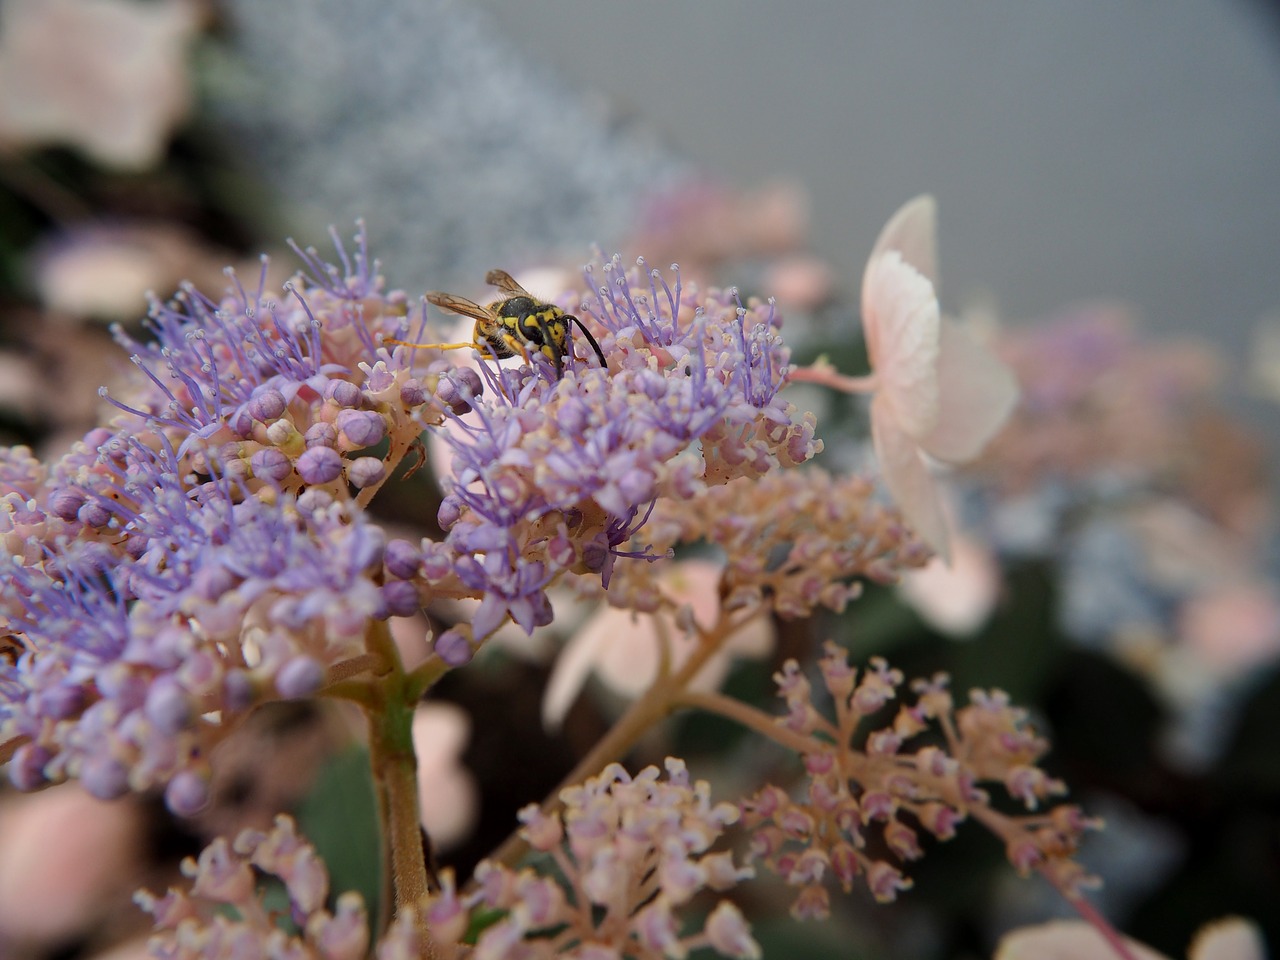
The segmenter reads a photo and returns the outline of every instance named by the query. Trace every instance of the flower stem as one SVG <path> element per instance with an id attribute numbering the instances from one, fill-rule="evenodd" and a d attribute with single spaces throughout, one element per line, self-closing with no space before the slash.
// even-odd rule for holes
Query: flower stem
<path id="1" fill-rule="evenodd" d="M 597 773 L 609 762 L 620 759 L 655 725 L 680 706 L 684 691 L 709 660 L 737 630 L 753 618 L 754 612 L 734 618 L 723 615 L 716 625 L 700 634 L 698 646 L 676 673 L 669 675 L 660 672 L 656 680 L 644 694 L 634 702 L 607 734 L 582 758 L 541 805 L 543 814 L 549 816 L 559 810 L 561 803 L 559 797 L 564 788 L 581 782 Z M 517 831 L 509 836 L 488 859 L 513 868 L 528 851 L 527 844 Z"/>
<path id="2" fill-rule="evenodd" d="M 777 717 L 735 699 L 716 692 L 696 691 L 684 691 L 673 699 L 673 705 L 700 709 L 729 719 L 803 756 L 814 751 L 817 745 L 814 740 L 780 725 Z"/>
<path id="3" fill-rule="evenodd" d="M 412 721 L 418 697 L 410 695 L 408 679 L 384 621 L 375 621 L 370 627 L 366 639 L 370 652 L 392 666 L 390 671 L 380 677 L 379 694 L 362 703 L 369 723 L 370 752 L 373 780 L 378 801 L 386 863 L 390 867 L 391 897 L 396 913 L 418 905 L 428 892 L 427 872 L 419 814 L 416 757 L 412 740 Z M 416 911 L 420 936 L 424 945 L 424 956 L 436 958 L 438 951 L 420 911 Z"/>

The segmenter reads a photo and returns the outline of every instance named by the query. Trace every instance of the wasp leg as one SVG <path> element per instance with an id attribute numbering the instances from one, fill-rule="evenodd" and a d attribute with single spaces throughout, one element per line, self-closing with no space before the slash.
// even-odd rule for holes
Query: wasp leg
<path id="1" fill-rule="evenodd" d="M 472 342 L 460 343 L 414 343 L 396 339 L 386 338 L 382 340 L 382 344 L 400 345 L 418 349 L 436 349 L 445 350 L 458 349 L 475 346 Z"/>

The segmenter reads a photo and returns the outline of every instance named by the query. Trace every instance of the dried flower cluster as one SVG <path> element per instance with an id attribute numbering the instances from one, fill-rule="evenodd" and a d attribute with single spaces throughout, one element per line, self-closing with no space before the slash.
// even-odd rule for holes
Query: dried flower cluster
<path id="1" fill-rule="evenodd" d="M 780 727 L 803 739 L 790 742 L 804 758 L 807 781 L 798 798 L 769 785 L 744 803 L 744 825 L 753 832 L 752 854 L 800 890 L 791 912 L 798 917 L 827 917 L 830 897 L 823 882 L 832 877 L 847 892 L 859 876 L 878 902 L 890 902 L 912 883 L 885 853 L 902 863 L 922 857 L 921 830 L 942 841 L 953 837 L 958 824 L 972 815 L 1005 841 L 1009 859 L 1021 873 L 1039 869 L 1071 897 L 1093 882 L 1072 858 L 1083 831 L 1099 824 L 1085 818 L 1076 806 L 1059 806 L 1045 813 L 1013 817 L 995 811 L 983 783 L 996 783 L 1032 812 L 1066 788 L 1035 765 L 1049 745 L 1030 728 L 1025 712 L 1011 705 L 1001 692 L 972 691 L 969 706 L 956 710 L 944 676 L 914 682 L 915 702 L 900 705 L 888 726 L 872 730 L 867 722 L 897 698 L 904 676 L 876 657 L 860 677 L 842 649 L 829 642 L 820 666 L 825 691 L 833 700 L 835 717 L 824 716 L 813 704 L 813 688 L 793 659 L 774 677 L 789 710 Z"/>

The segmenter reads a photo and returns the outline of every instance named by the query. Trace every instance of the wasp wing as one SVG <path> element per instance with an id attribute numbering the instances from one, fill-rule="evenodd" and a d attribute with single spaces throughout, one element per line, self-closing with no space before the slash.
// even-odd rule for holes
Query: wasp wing
<path id="1" fill-rule="evenodd" d="M 506 271 L 494 268 L 486 274 L 486 283 L 496 287 L 505 295 L 509 297 L 516 296 L 523 296 L 535 299 Z"/>
<path id="2" fill-rule="evenodd" d="M 430 292 L 425 295 L 427 301 L 444 310 L 477 320 L 486 321 L 496 321 L 493 312 L 465 298 L 450 294 L 438 292 Z"/>

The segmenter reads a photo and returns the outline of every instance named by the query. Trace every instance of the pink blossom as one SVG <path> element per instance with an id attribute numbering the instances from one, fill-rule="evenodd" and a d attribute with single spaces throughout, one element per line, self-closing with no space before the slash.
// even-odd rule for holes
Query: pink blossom
<path id="1" fill-rule="evenodd" d="M 550 729 L 559 726 L 588 676 L 594 671 L 612 691 L 629 698 L 640 695 L 656 680 L 664 637 L 671 644 L 671 669 L 676 669 L 697 649 L 698 635 L 693 626 L 710 627 L 720 611 L 719 587 L 721 567 L 709 561 L 693 560 L 670 565 L 659 579 L 663 592 L 681 613 L 675 614 L 665 609 L 651 616 L 603 605 L 569 641 L 557 662 L 544 695 L 543 720 Z M 729 672 L 733 656 L 763 656 L 773 645 L 773 629 L 767 620 L 761 616 L 739 631 L 705 666 L 694 682 L 695 688 L 715 689 Z"/>
<path id="2" fill-rule="evenodd" d="M 413 719 L 412 734 L 418 765 L 419 804 L 421 821 L 436 848 L 444 850 L 466 838 L 473 825 L 478 807 L 476 785 L 469 771 L 461 765 L 460 756 L 470 736 L 470 720 L 460 708 L 447 703 L 424 703 L 417 708 Z"/>
<path id="3" fill-rule="evenodd" d="M 138 808 L 130 803 L 107 803 L 89 796 L 78 784 L 54 786 L 38 796 L 9 796 L 0 810 L 0 943 L 40 944 L 64 941 L 86 930 L 104 911 L 115 907 L 121 880 L 140 868 L 133 863 L 143 840 Z"/>
<path id="4" fill-rule="evenodd" d="M 999 564 L 989 547 L 975 538 L 962 534 L 953 539 L 950 565 L 935 557 L 923 568 L 903 571 L 898 592 L 930 626 L 943 633 L 958 638 L 971 637 L 986 621 L 998 598 L 1001 582 Z"/>
<path id="5" fill-rule="evenodd" d="M 935 205 L 931 196 L 920 196 L 903 206 L 883 229 L 867 263 L 862 283 L 862 314 L 875 391 L 871 406 L 873 441 L 887 487 L 917 532 L 944 558 L 949 558 L 949 532 L 926 456 L 952 464 L 973 460 L 1008 417 L 1018 396 L 1017 386 L 1008 369 L 959 325 L 941 316 L 935 291 Z"/>

